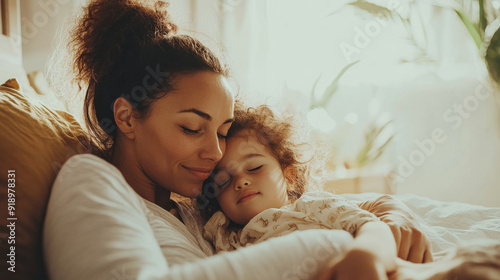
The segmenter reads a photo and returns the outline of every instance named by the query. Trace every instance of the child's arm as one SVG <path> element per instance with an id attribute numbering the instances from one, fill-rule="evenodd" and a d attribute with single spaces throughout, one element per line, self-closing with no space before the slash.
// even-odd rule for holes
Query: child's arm
<path id="1" fill-rule="evenodd" d="M 368 222 L 361 227 L 350 248 L 341 259 L 334 259 L 324 270 L 319 279 L 387 279 L 387 273 L 395 271 L 397 254 L 395 240 L 389 227 L 384 222 Z"/>
<path id="2" fill-rule="evenodd" d="M 431 251 L 431 244 L 418 221 L 413 213 L 404 203 L 390 195 L 382 195 L 382 196 L 360 203 L 359 207 L 374 214 L 382 221 L 389 225 L 395 238 L 398 252 L 398 257 L 416 263 L 420 263 L 431 262 L 433 259 Z"/>

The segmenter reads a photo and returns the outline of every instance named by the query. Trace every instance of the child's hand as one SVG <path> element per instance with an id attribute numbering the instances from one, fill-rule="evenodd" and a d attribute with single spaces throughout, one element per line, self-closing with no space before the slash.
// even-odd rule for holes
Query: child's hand
<path id="1" fill-rule="evenodd" d="M 422 232 L 419 228 L 406 225 L 403 224 L 403 222 L 398 223 L 393 221 L 386 221 L 390 228 L 394 236 L 397 246 L 398 253 L 398 257 L 404 260 L 407 260 L 414 263 L 423 263 L 432 262 L 433 259 L 430 246 L 430 242 L 426 236 Z"/>
<path id="2" fill-rule="evenodd" d="M 412 212 L 404 203 L 389 195 L 384 195 L 375 199 L 364 202 L 358 205 L 363 209 L 375 214 L 382 221 L 389 225 L 395 239 L 397 247 L 398 257 L 416 263 L 424 263 L 433 261 L 431 246 L 430 241 L 424 233 L 420 224 Z"/>
<path id="3" fill-rule="evenodd" d="M 322 272 L 317 279 L 320 280 L 349 280 L 353 279 L 360 280 L 387 280 L 388 278 L 382 262 L 374 255 L 366 250 L 354 249 L 347 252 L 345 256 L 339 260 L 337 259 L 331 262 Z"/>

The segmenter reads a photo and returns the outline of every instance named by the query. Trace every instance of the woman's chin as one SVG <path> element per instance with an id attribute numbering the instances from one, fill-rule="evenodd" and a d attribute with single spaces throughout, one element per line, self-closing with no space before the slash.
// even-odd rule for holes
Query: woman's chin
<path id="1" fill-rule="evenodd" d="M 186 197 L 193 198 L 194 198 L 201 193 L 202 189 L 202 185 L 200 184 L 186 184 L 188 185 L 184 186 L 178 194 L 179 194 Z"/>

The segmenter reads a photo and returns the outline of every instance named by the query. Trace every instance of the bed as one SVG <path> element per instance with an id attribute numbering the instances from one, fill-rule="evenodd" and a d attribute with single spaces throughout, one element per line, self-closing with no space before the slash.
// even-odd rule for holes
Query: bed
<path id="1" fill-rule="evenodd" d="M 0 197 L 2 210 L 0 218 L 3 222 L 0 228 L 0 248 L 2 259 L 0 263 L 0 279 L 48 279 L 44 267 L 41 239 L 43 221 L 51 186 L 62 164 L 74 154 L 91 152 L 92 148 L 81 126 L 69 112 L 59 103 L 50 102 L 56 97 L 49 92 L 41 92 L 34 79 L 29 79 L 22 66 L 22 52 L 19 4 L 19 0 L 1 0 L 0 70 L 0 85 L 9 79 L 14 78 L 0 88 L 0 152 L 2 156 L 0 163 Z M 408 194 L 394 196 L 404 203 L 413 211 L 432 243 L 433 251 L 437 260 L 444 258 L 450 250 L 472 240 L 491 240 L 500 242 L 500 208 L 491 208 L 461 203 L 435 201 L 421 196 Z M 376 193 L 364 193 L 362 194 L 343 194 L 349 199 L 360 201 L 375 198 L 381 195 Z M 9 170 L 14 170 L 15 180 L 8 181 L 14 176 L 9 176 Z M 500 271 L 500 259 L 494 264 Z M 10 212 L 5 211 L 10 203 L 12 207 Z M 7 240 L 15 240 L 15 245 Z"/>
<path id="2" fill-rule="evenodd" d="M 426 198 L 422 196 L 410 194 L 393 195 L 398 199 L 404 203 L 413 212 L 425 231 L 432 243 L 433 254 L 436 259 L 442 258 L 450 248 L 453 248 L 460 244 L 466 243 L 473 240 L 482 240 L 491 239 L 500 241 L 500 208 L 486 207 L 464 203 L 452 202 L 443 202 Z M 344 194 L 345 198 L 360 202 L 378 197 L 381 194 L 373 193 L 363 193 L 361 194 Z"/>

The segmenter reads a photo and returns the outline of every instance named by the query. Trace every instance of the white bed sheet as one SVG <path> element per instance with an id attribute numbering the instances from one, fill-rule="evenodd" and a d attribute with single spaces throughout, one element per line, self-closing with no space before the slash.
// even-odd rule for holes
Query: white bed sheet
<path id="1" fill-rule="evenodd" d="M 460 244 L 468 243 L 470 241 L 492 239 L 500 242 L 500 208 L 494 207 L 486 207 L 464 203 L 454 202 L 444 202 L 431 199 L 422 196 L 410 194 L 393 195 L 405 204 L 412 210 L 421 224 L 425 233 L 431 241 L 433 254 L 436 260 L 444 256 L 448 250 L 456 248 Z M 381 195 L 376 193 L 364 193 L 360 194 L 342 194 L 342 196 L 355 201 L 362 201 L 375 198 Z"/>

